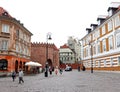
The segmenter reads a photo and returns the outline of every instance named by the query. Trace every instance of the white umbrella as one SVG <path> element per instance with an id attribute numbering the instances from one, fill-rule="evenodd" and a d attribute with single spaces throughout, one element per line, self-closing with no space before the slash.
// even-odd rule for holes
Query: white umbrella
<path id="1" fill-rule="evenodd" d="M 28 66 L 35 66 L 35 63 L 31 61 L 30 62 L 26 62 L 25 65 Z"/>
<path id="2" fill-rule="evenodd" d="M 35 62 L 36 66 L 41 66 L 43 65 L 37 62 Z"/>
<path id="3" fill-rule="evenodd" d="M 27 62 L 26 61 L 25 66 L 42 66 L 42 65 L 36 62 L 30 61 L 31 62 Z"/>

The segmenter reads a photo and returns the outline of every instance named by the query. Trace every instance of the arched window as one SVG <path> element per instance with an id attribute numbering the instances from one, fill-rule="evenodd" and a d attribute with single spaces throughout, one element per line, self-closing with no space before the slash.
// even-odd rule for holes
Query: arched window
<path id="1" fill-rule="evenodd" d="M 0 70 L 7 70 L 8 65 L 8 61 L 5 59 L 0 59 Z"/>

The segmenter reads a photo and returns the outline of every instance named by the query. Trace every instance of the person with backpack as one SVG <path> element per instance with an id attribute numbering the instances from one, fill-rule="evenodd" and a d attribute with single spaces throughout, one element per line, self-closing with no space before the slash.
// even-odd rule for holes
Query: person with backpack
<path id="1" fill-rule="evenodd" d="M 14 83 L 16 76 L 16 72 L 14 71 L 12 73 L 12 77 Z"/>

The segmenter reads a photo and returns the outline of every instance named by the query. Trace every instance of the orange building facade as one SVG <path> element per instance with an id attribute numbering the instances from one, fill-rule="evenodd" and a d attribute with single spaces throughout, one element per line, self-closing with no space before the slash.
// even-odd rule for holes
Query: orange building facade
<path id="1" fill-rule="evenodd" d="M 9 14 L 8 12 L 1 7 L 0 8 L 0 71 L 12 72 L 14 69 L 17 73 L 19 69 L 23 69 L 24 71 L 26 70 L 25 66 L 25 62 L 26 62 L 30 61 L 31 49 L 31 39 L 32 33 L 25 28 L 24 25 L 10 15 Z"/>
<path id="2" fill-rule="evenodd" d="M 48 65 L 52 67 L 59 66 L 59 51 L 55 45 L 53 44 L 51 44 L 47 43 L 49 44 L 43 43 L 31 43 L 31 60 L 35 62 L 37 62 L 41 64 L 42 64 L 42 68 L 45 68 L 46 60 L 48 63 Z"/>

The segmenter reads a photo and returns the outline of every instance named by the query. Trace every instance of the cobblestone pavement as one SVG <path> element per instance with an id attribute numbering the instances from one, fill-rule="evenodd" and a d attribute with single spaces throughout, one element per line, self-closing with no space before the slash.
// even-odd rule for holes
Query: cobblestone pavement
<path id="1" fill-rule="evenodd" d="M 54 74 L 48 77 L 44 77 L 44 73 L 32 76 L 24 76 L 24 81 L 26 81 L 22 84 L 18 84 L 18 76 L 15 81 L 16 82 L 13 82 L 11 77 L 1 78 L 0 79 L 0 92 L 119 92 L 120 90 L 120 72 L 102 72 L 94 71 L 93 75 L 92 73 L 91 75 L 90 71 L 83 71 L 79 72 L 76 70 L 71 71 L 73 72 L 63 72 L 63 75 L 56 75 Z"/>

